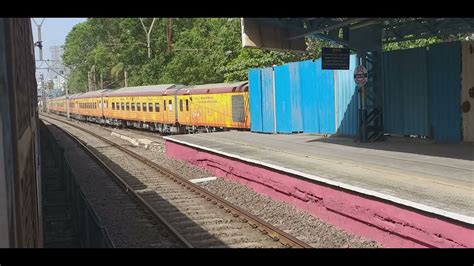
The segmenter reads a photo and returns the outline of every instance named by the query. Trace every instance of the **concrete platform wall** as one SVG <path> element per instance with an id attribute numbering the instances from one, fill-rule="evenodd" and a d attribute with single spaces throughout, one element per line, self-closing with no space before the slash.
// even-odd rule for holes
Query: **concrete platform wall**
<path id="1" fill-rule="evenodd" d="M 232 158 L 219 155 L 192 147 L 167 140 L 165 144 L 167 155 L 173 158 L 186 161 L 210 171 L 216 176 L 236 181 L 274 199 L 286 202 L 306 211 L 318 218 L 350 233 L 374 240 L 386 247 L 406 248 L 411 247 L 432 247 L 455 248 L 474 247 L 473 228 L 469 225 L 450 220 L 437 217 L 376 199 L 324 184 L 305 180 L 286 173 Z"/>

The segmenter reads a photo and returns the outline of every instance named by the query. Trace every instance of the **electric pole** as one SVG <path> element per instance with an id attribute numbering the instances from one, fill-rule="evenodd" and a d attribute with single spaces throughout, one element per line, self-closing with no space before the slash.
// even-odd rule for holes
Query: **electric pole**
<path id="1" fill-rule="evenodd" d="M 91 73 L 89 70 L 87 74 L 88 74 L 88 91 L 91 91 Z"/>
<path id="2" fill-rule="evenodd" d="M 46 91 L 44 85 L 44 76 L 41 72 L 40 77 L 40 81 L 41 81 L 40 85 L 42 94 L 42 104 L 43 112 L 47 112 L 47 109 L 46 104 L 47 98 Z"/>
<path id="3" fill-rule="evenodd" d="M 69 98 L 68 87 L 68 83 L 65 83 L 66 100 L 67 117 L 67 120 L 70 120 L 70 105 L 69 107 L 70 103 Z"/>
<path id="4" fill-rule="evenodd" d="M 91 68 L 92 82 L 93 86 L 92 84 L 92 91 L 95 91 L 96 89 L 96 75 L 95 66 L 94 64 Z"/>
<path id="5" fill-rule="evenodd" d="M 167 28 L 166 29 L 167 36 L 168 51 L 171 51 L 172 47 L 172 18 L 168 18 Z"/>
<path id="6" fill-rule="evenodd" d="M 148 58 L 151 58 L 151 42 L 150 38 L 152 29 L 155 22 L 156 18 L 153 18 L 150 28 L 149 27 L 148 31 L 144 23 L 142 18 L 139 18 L 142 25 L 146 34 L 147 40 Z"/>
<path id="7" fill-rule="evenodd" d="M 33 17 L 33 21 L 37 27 L 38 36 L 38 40 L 35 44 L 39 49 L 39 60 L 42 61 L 43 61 L 42 44 L 41 32 L 41 28 L 45 19 L 44 17 L 39 25 Z"/>
<path id="8" fill-rule="evenodd" d="M 124 69 L 124 81 L 125 85 L 124 83 L 125 87 L 127 87 L 127 72 L 125 68 Z"/>

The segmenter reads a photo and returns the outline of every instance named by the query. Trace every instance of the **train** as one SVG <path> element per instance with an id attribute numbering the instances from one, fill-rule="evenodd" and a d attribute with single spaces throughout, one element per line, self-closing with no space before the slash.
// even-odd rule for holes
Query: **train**
<path id="1" fill-rule="evenodd" d="M 107 89 L 69 95 L 69 114 L 71 118 L 91 122 L 120 127 L 131 127 L 171 134 L 210 132 L 229 130 L 250 130 L 250 125 L 248 81 L 231 83 L 222 83 L 188 86 L 177 84 L 166 84 L 120 88 L 115 90 Z M 67 114 L 66 95 L 47 100 L 46 104 L 48 112 L 65 116 Z"/>

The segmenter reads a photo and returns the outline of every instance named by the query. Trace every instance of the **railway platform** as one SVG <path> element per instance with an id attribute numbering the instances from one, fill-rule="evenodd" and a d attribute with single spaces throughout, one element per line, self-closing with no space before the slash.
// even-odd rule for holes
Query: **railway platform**
<path id="1" fill-rule="evenodd" d="M 216 176 L 232 179 L 246 185 L 259 192 L 292 204 L 307 211 L 317 217 L 349 232 L 372 239 L 387 247 L 474 247 L 474 162 L 474 144 L 439 144 L 391 137 L 388 141 L 376 143 L 356 143 L 352 139 L 333 137 L 328 138 L 307 134 L 280 135 L 276 134 L 262 134 L 238 131 L 225 132 L 164 137 L 167 155 L 176 159 L 184 160 L 213 172 Z"/>

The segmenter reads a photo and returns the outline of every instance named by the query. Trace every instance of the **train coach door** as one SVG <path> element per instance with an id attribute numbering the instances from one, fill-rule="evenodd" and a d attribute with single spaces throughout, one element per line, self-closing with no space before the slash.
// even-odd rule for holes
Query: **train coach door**
<path id="1" fill-rule="evenodd" d="M 188 95 L 187 94 L 184 98 L 184 110 L 186 118 L 186 124 L 190 125 L 191 124 L 191 120 L 190 103 L 190 96 Z"/>
<path id="2" fill-rule="evenodd" d="M 177 93 L 179 89 L 177 90 L 175 90 L 174 96 L 175 112 L 175 123 L 178 123 L 179 119 L 178 104 L 178 102 Z"/>

